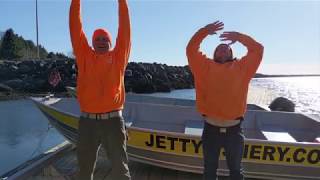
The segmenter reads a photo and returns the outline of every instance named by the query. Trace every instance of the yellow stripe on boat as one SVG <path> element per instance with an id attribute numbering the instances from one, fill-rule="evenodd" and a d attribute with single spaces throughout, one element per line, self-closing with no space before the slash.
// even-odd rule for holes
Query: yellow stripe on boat
<path id="1" fill-rule="evenodd" d="M 243 162 L 251 162 L 267 164 L 292 165 L 305 166 L 317 167 L 318 169 L 320 166 L 320 149 L 319 145 L 312 146 L 308 147 L 302 146 L 299 147 L 288 144 L 262 143 L 256 143 L 249 141 L 245 143 L 243 155 Z M 182 156 L 189 156 L 201 158 L 202 156 L 202 144 L 200 138 L 191 138 L 183 136 L 175 135 L 167 135 L 164 133 L 145 132 L 140 130 L 128 129 L 129 138 L 128 145 L 132 147 L 157 152 L 167 153 Z M 225 151 L 221 151 L 220 159 L 225 160 L 224 152 Z"/>
<path id="2" fill-rule="evenodd" d="M 76 129 L 78 129 L 78 120 L 77 118 L 60 112 L 55 110 L 52 108 L 45 106 L 41 105 L 43 106 L 40 106 L 41 110 L 42 110 L 51 116 L 55 119 L 66 125 Z"/>

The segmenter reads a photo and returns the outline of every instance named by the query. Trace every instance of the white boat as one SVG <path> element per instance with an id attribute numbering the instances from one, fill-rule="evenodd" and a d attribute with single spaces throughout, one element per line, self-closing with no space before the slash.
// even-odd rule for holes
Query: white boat
<path id="1" fill-rule="evenodd" d="M 186 100 L 165 98 L 128 94 L 126 98 L 125 108 L 123 113 L 126 123 L 127 130 L 129 137 L 127 146 L 127 150 L 130 160 L 167 168 L 196 173 L 202 173 L 203 169 L 202 150 L 201 136 L 203 128 L 203 119 L 197 112 L 194 105 L 196 101 L 190 100 Z M 297 113 L 277 112 L 273 112 L 262 110 L 256 110 L 258 107 L 248 105 L 248 110 L 245 115 L 245 119 L 242 124 L 245 136 L 245 145 L 243 157 L 243 164 L 245 177 L 268 179 L 320 179 L 320 143 L 316 142 L 320 135 L 320 116 L 309 116 Z M 33 99 L 42 112 L 47 116 L 51 124 L 72 143 L 76 143 L 78 132 L 78 123 L 80 114 L 79 105 L 75 98 L 35 98 Z M 220 156 L 218 175 L 228 175 L 228 172 L 223 151 Z"/>

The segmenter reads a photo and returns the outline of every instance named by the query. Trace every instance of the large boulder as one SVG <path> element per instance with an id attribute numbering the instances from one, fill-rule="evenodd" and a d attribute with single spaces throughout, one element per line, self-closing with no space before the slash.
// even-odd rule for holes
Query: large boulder
<path id="1" fill-rule="evenodd" d="M 13 89 L 19 91 L 23 91 L 27 85 L 25 82 L 20 79 L 11 79 L 13 80 L 8 80 L 2 83 L 5 84 L 7 86 L 8 86 Z"/>
<path id="2" fill-rule="evenodd" d="M 4 84 L 0 83 L 0 92 L 10 92 L 14 90 L 8 86 Z"/>
<path id="3" fill-rule="evenodd" d="M 277 97 L 279 98 L 274 99 L 269 106 L 270 110 L 275 111 L 280 111 L 291 112 L 295 112 L 295 104 L 290 100 L 286 98 L 282 97 Z"/>
<path id="4" fill-rule="evenodd" d="M 169 92 L 174 89 L 193 88 L 193 79 L 192 75 L 188 66 L 181 67 L 177 66 L 167 66 L 166 64 L 148 63 L 136 63 L 132 62 L 128 64 L 125 79 L 126 90 L 136 92 L 142 93 L 163 92 Z"/>

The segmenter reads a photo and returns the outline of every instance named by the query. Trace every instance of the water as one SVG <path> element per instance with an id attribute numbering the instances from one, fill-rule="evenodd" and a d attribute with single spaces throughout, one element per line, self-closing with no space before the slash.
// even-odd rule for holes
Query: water
<path id="1" fill-rule="evenodd" d="M 59 144 L 65 140 L 55 129 L 50 127 L 48 123 L 47 118 L 40 112 L 30 100 L 16 100 L 14 101 L 0 101 L 0 176 L 5 173 L 36 156 Z"/>
<path id="2" fill-rule="evenodd" d="M 266 89 L 271 92 L 273 98 L 280 97 L 285 97 L 293 101 L 296 105 L 296 111 L 298 112 L 310 114 L 320 114 L 320 77 L 283 77 L 279 78 L 261 78 L 253 79 L 250 84 L 253 87 Z M 162 97 L 178 98 L 187 99 L 195 99 L 195 89 L 187 89 L 185 90 L 176 90 L 169 93 L 154 93 L 149 95 L 153 96 Z M 267 107 L 271 102 L 263 102 L 266 104 L 261 104 Z"/>
<path id="3" fill-rule="evenodd" d="M 293 77 L 273 78 L 269 78 L 255 79 L 251 82 L 253 86 L 265 88 L 269 90 L 278 97 L 285 97 L 293 101 L 296 105 L 296 111 L 309 114 L 320 114 L 320 76 L 316 77 Z"/>

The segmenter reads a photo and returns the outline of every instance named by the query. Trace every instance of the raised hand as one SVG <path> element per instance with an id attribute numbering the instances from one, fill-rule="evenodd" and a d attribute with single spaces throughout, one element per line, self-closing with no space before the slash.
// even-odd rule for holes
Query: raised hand
<path id="1" fill-rule="evenodd" d="M 227 44 L 230 45 L 236 42 L 236 41 L 240 41 L 240 39 L 242 35 L 241 33 L 232 31 L 233 32 L 225 32 L 222 34 L 220 36 L 221 41 L 231 41 L 231 42 Z"/>
<path id="2" fill-rule="evenodd" d="M 217 31 L 222 30 L 224 25 L 223 22 L 217 21 L 216 22 L 209 24 L 206 26 L 205 27 L 205 28 L 208 32 L 209 36 L 210 35 L 216 34 Z"/>

